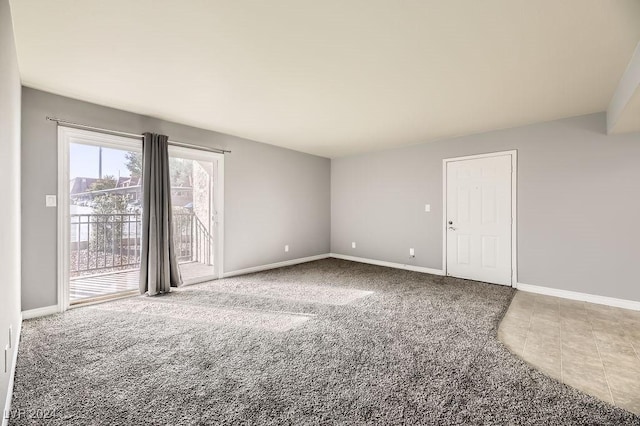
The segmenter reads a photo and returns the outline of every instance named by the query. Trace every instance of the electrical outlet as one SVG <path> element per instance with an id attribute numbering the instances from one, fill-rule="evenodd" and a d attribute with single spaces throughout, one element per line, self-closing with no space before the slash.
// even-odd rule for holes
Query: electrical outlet
<path id="1" fill-rule="evenodd" d="M 414 248 L 410 248 L 409 251 L 410 258 L 411 257 L 415 257 L 415 253 Z"/>
<path id="2" fill-rule="evenodd" d="M 290 251 L 289 250 L 289 245 L 285 245 L 284 250 L 286 252 Z"/>
<path id="3" fill-rule="evenodd" d="M 425 204 L 425 212 L 430 212 L 431 210 L 430 204 Z"/>
<path id="4" fill-rule="evenodd" d="M 355 249 L 356 247 L 356 242 L 352 242 L 352 248 Z"/>

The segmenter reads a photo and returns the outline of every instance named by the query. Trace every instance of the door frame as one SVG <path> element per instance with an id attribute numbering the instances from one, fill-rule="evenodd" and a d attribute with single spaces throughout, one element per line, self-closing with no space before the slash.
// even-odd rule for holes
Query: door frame
<path id="1" fill-rule="evenodd" d="M 70 266 L 69 258 L 70 250 L 70 236 L 69 187 L 70 183 L 69 176 L 69 148 L 71 143 L 79 143 L 117 149 L 131 150 L 131 142 L 138 141 L 138 149 L 142 153 L 142 145 L 141 140 L 131 137 L 120 136 L 59 125 L 58 130 L 58 183 L 57 206 L 57 284 L 58 311 L 63 312 L 71 307 L 69 298 L 70 284 L 69 286 Z M 104 301 L 104 298 L 98 297 L 77 305 L 79 306 Z M 115 297 L 131 294 L 135 291 L 117 293 Z"/>
<path id="2" fill-rule="evenodd" d="M 69 205 L 69 146 L 75 138 L 81 143 L 114 148 L 132 150 L 128 144 L 134 141 L 139 143 L 140 152 L 142 152 L 142 140 L 137 138 L 121 136 L 95 131 L 91 131 L 60 125 L 57 130 L 58 164 L 57 203 L 57 304 L 58 312 L 63 312 L 70 308 L 69 293 L 69 275 L 70 231 L 69 222 L 70 218 Z M 224 272 L 224 177 L 224 154 L 208 153 L 218 160 L 217 171 L 218 183 L 216 187 L 218 189 L 217 210 L 218 214 L 216 248 L 216 257 L 219 267 L 216 271 L 217 278 L 223 278 Z M 82 306 L 103 301 L 96 298 L 95 302 L 89 301 L 74 306 Z M 123 295 L 136 294 L 137 290 L 121 294 Z"/>
<path id="3" fill-rule="evenodd" d="M 443 159 L 443 219 L 442 223 L 443 241 L 442 251 L 443 261 L 443 275 L 447 277 L 447 167 L 448 163 L 452 162 L 494 157 L 510 155 L 511 157 L 512 172 L 511 170 L 511 209 L 512 213 L 511 230 L 511 287 L 517 288 L 517 196 L 517 150 L 508 150 L 506 151 L 493 152 L 457 157 L 447 158 Z"/>
<path id="4" fill-rule="evenodd" d="M 214 168 L 212 209 L 215 209 L 217 219 L 214 225 L 214 255 L 214 261 L 215 275 L 203 277 L 182 284 L 185 286 L 196 284 L 222 278 L 224 273 L 224 154 L 201 150 L 194 148 L 178 146 L 169 146 L 169 157 L 171 157 L 171 152 L 182 153 L 188 158 L 190 153 L 195 152 L 202 155 L 203 158 L 210 157 L 208 158 L 217 162 Z"/>

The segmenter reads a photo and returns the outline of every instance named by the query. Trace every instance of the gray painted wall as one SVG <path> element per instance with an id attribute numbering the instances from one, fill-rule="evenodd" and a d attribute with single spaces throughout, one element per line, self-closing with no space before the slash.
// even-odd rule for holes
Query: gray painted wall
<path id="1" fill-rule="evenodd" d="M 292 259 L 327 253 L 330 247 L 330 159 L 323 158 L 227 135 L 195 128 L 75 100 L 24 87 L 22 125 L 23 136 L 22 151 L 22 272 L 23 276 L 22 309 L 27 310 L 56 304 L 56 209 L 44 207 L 44 195 L 57 193 L 57 130 L 54 124 L 45 120 L 48 115 L 100 127 L 138 133 L 148 131 L 163 133 L 178 141 L 206 146 L 221 147 L 234 151 L 225 157 L 225 250 L 224 268 L 226 272 Z M 290 252 L 284 253 L 284 244 L 290 244 Z"/>
<path id="2" fill-rule="evenodd" d="M 12 371 L 16 336 L 20 326 L 20 134 L 21 90 L 10 8 L 8 0 L 0 0 L 0 183 L 0 198 L 2 205 L 0 212 L 0 271 L 2 271 L 2 281 L 0 285 L 0 352 L 0 356 L 4 356 L 4 348 L 9 342 L 8 328 L 12 326 L 13 334 L 12 350 L 10 348 L 8 371 Z M 0 406 L 4 414 L 10 378 L 10 374 L 4 372 L 4 357 L 0 368 Z"/>
<path id="3" fill-rule="evenodd" d="M 640 134 L 606 135 L 606 118 L 603 113 L 417 145 L 409 147 L 332 160 L 332 220 L 331 249 L 336 253 L 438 269 L 442 269 L 442 160 L 446 158 L 514 149 L 518 150 L 518 281 L 522 283 L 640 301 L 640 275 L 637 270 L 640 249 Z M 416 258 L 411 262 L 407 252 L 411 246 L 416 249 Z M 431 213 L 424 212 L 424 204 L 431 204 Z M 357 249 L 351 249 L 351 241 L 357 242 Z"/>

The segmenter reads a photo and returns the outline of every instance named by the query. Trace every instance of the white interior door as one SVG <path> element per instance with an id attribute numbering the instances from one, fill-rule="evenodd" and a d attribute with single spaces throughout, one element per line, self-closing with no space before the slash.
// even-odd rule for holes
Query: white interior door
<path id="1" fill-rule="evenodd" d="M 446 162 L 447 185 L 446 190 L 446 265 L 447 275 L 497 284 L 512 285 L 512 156 L 507 154 L 496 156 Z"/>

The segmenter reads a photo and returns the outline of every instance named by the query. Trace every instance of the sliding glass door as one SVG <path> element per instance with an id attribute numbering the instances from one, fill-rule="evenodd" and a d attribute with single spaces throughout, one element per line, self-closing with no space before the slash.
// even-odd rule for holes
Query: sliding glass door
<path id="1" fill-rule="evenodd" d="M 142 170 L 141 140 L 60 126 L 59 131 L 59 218 L 58 222 L 59 282 L 58 298 L 61 311 L 66 309 L 71 305 L 138 293 L 142 230 L 141 223 L 143 204 L 140 178 Z M 195 149 L 171 146 L 169 150 L 174 239 L 180 269 L 185 285 L 222 277 L 223 155 Z"/>
<path id="2" fill-rule="evenodd" d="M 68 304 L 74 304 L 137 291 L 139 278 L 142 201 L 140 181 L 141 153 L 141 142 L 138 140 L 73 129 L 61 128 L 61 147 L 66 153 L 64 169 L 66 187 L 61 198 L 61 208 L 64 212 L 67 240 L 64 252 L 67 276 Z"/>
<path id="3" fill-rule="evenodd" d="M 173 210 L 173 220 L 174 242 L 178 258 L 180 271 L 185 285 L 218 278 L 220 274 L 221 254 L 221 233 L 222 189 L 221 180 L 222 156 L 201 150 L 171 146 L 169 150 L 171 183 L 171 195 Z"/>

